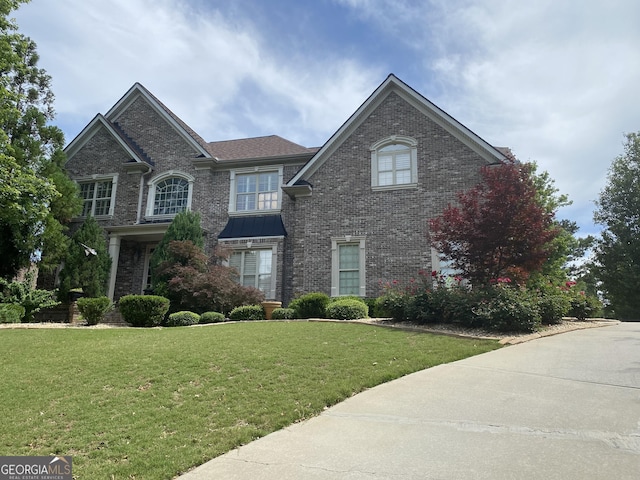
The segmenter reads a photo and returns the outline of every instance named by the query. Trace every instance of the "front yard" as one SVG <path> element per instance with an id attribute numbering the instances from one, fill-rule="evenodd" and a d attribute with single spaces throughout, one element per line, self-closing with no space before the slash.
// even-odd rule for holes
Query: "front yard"
<path id="1" fill-rule="evenodd" d="M 365 389 L 415 371 L 499 348 L 498 341 L 466 339 L 394 330 L 359 324 L 292 322 L 251 322 L 182 328 L 123 329 L 0 329 L 0 411 L 2 416 L 0 455 L 72 455 L 76 479 L 169 479 L 235 447 L 320 413 L 323 409 Z"/>

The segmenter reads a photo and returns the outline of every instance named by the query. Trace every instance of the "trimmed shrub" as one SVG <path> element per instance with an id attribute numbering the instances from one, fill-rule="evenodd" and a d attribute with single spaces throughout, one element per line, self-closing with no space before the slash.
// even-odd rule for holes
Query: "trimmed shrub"
<path id="1" fill-rule="evenodd" d="M 514 288 L 498 286 L 484 291 L 479 304 L 474 310 L 478 318 L 480 325 L 490 330 L 502 332 L 532 332 L 538 329 L 540 325 L 540 314 L 536 299 L 531 297 L 530 293 Z"/>
<path id="2" fill-rule="evenodd" d="M 217 323 L 224 322 L 226 318 L 224 314 L 217 312 L 204 312 L 200 317 L 199 323 L 204 324 Z"/>
<path id="3" fill-rule="evenodd" d="M 352 300 L 357 301 L 366 305 L 368 305 L 366 300 L 365 298 L 353 295 L 350 295 L 346 296 L 332 297 L 329 299 L 329 303 L 332 303 L 337 301 L 346 300 Z"/>
<path id="4" fill-rule="evenodd" d="M 166 326 L 169 327 L 188 326 L 196 324 L 200 321 L 200 316 L 196 313 L 189 311 L 179 311 L 181 312 L 176 312 L 169 315 L 166 322 Z"/>
<path id="5" fill-rule="evenodd" d="M 325 310 L 330 301 L 329 296 L 321 292 L 313 292 L 301 296 L 291 301 L 287 307 L 296 310 L 296 317 L 301 319 L 314 318 L 325 318 Z"/>
<path id="6" fill-rule="evenodd" d="M 296 310 L 289 308 L 277 308 L 273 310 L 271 318 L 274 320 L 288 320 L 296 318 Z"/>
<path id="7" fill-rule="evenodd" d="M 0 324 L 15 323 L 20 323 L 25 313 L 25 308 L 19 304 L 9 303 L 0 303 Z"/>
<path id="8" fill-rule="evenodd" d="M 96 325 L 103 320 L 105 315 L 113 308 L 113 303 L 109 298 L 105 296 L 99 297 L 83 297 L 78 299 L 77 302 L 78 309 L 88 325 Z"/>
<path id="9" fill-rule="evenodd" d="M 121 298 L 118 303 L 118 308 L 125 321 L 135 327 L 150 327 L 159 326 L 162 322 L 166 313 L 169 310 L 170 302 L 167 298 L 155 295 L 126 295 Z"/>
<path id="10" fill-rule="evenodd" d="M 265 315 L 263 307 L 260 305 L 247 305 L 234 308 L 229 315 L 230 320 L 242 321 L 243 320 L 265 320 Z"/>
<path id="11" fill-rule="evenodd" d="M 326 308 L 326 314 L 327 318 L 343 320 L 351 320 L 365 318 L 368 316 L 368 308 L 365 302 L 360 299 L 346 298 L 342 299 L 338 299 L 329 303 L 329 304 Z"/>

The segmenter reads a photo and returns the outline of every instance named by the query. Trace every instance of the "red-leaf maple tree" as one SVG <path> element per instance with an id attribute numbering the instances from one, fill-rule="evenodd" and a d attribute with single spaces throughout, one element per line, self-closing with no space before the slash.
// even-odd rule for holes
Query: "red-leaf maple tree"
<path id="1" fill-rule="evenodd" d="M 434 248 L 452 262 L 452 266 L 474 285 L 482 285 L 506 276 L 519 284 L 525 282 L 531 273 L 541 268 L 552 249 L 550 242 L 560 233 L 554 223 L 554 215 L 540 204 L 535 184 L 532 179 L 533 165 L 507 159 L 503 164 L 486 166 L 481 169 L 482 182 L 467 192 L 458 194 L 458 205 L 449 205 L 440 216 L 429 220 L 430 236 Z"/>

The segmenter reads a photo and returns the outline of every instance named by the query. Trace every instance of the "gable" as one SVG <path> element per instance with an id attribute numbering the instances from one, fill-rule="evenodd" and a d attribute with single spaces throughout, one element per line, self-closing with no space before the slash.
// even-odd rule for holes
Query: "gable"
<path id="1" fill-rule="evenodd" d="M 190 129 L 174 115 L 144 90 L 140 88 L 133 91 L 111 109 L 104 117 L 116 127 L 120 129 L 152 157 L 161 158 L 168 152 L 174 151 L 182 157 L 211 157 L 205 146 L 199 143 L 200 137 L 194 137 L 195 133 Z"/>
<path id="2" fill-rule="evenodd" d="M 91 142 L 94 137 L 100 133 L 104 133 L 116 143 L 123 151 L 129 162 L 143 164 L 148 166 L 152 163 L 142 150 L 137 147 L 134 142 L 130 141 L 124 133 L 111 123 L 102 115 L 98 114 L 94 118 L 65 148 L 65 152 L 67 156 L 67 162 L 73 158 L 81 149 Z"/>
<path id="3" fill-rule="evenodd" d="M 392 74 L 387 78 L 325 144 L 317 153 L 287 184 L 287 188 L 292 189 L 295 185 L 305 181 L 309 181 L 312 176 L 361 125 L 366 122 L 383 103 L 392 96 L 396 95 L 427 118 L 436 124 L 454 138 L 469 148 L 478 155 L 488 164 L 505 161 L 505 155 L 410 87 Z M 393 133 L 387 131 L 387 135 Z"/>
<path id="4" fill-rule="evenodd" d="M 175 145 L 182 144 L 185 152 L 190 157 L 211 158 L 206 142 L 141 85 L 137 83 L 104 115 L 98 114 L 65 148 L 68 157 L 71 157 L 89 141 L 98 130 L 102 128 L 106 129 L 131 156 L 132 161 L 154 164 L 153 153 L 157 156 L 163 155 L 166 146 L 162 146 L 155 153 L 153 148 L 159 138 L 165 141 L 170 139 Z"/>

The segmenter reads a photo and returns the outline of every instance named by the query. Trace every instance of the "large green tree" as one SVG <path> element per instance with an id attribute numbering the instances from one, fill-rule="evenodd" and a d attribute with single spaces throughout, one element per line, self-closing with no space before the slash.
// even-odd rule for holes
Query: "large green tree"
<path id="1" fill-rule="evenodd" d="M 76 187 L 63 170 L 65 156 L 63 152 L 64 136 L 60 129 L 50 124 L 54 117 L 52 92 L 50 86 L 50 78 L 43 69 L 38 68 L 38 56 L 35 42 L 19 33 L 17 24 L 9 17 L 10 13 L 29 0 L 0 0 L 0 127 L 0 226 L 0 277 L 12 278 L 19 269 L 38 259 L 40 268 L 47 270 L 57 266 L 67 250 L 69 240 L 65 233 L 65 224 L 79 211 L 81 204 Z"/>
<path id="2" fill-rule="evenodd" d="M 70 290 L 80 288 L 86 297 L 97 297 L 107 295 L 107 286 L 112 260 L 108 253 L 105 233 L 93 216 L 89 216 L 71 238 L 68 251 L 64 262 L 64 266 L 60 273 L 59 301 L 66 301 Z"/>
<path id="3" fill-rule="evenodd" d="M 640 240 L 640 132 L 627 134 L 623 154 L 614 159 L 608 173 L 607 183 L 596 201 L 595 222 L 604 226 L 601 237 L 596 244 L 594 270 L 605 296 L 616 316 L 627 319 L 640 319 Z"/>
<path id="4" fill-rule="evenodd" d="M 579 274 L 576 265 L 580 265 L 587 251 L 593 245 L 594 239 L 591 235 L 582 238 L 576 236 L 579 228 L 576 222 L 566 219 L 558 219 L 554 217 L 560 208 L 568 206 L 572 204 L 567 195 L 559 193 L 559 189 L 555 186 L 555 182 L 547 171 L 538 172 L 536 163 L 531 163 L 531 178 L 537 190 L 537 202 L 548 215 L 552 216 L 558 234 L 549 245 L 549 254 L 540 271 L 530 277 L 530 286 L 540 286 L 548 284 L 556 285 L 562 285 Z"/>

